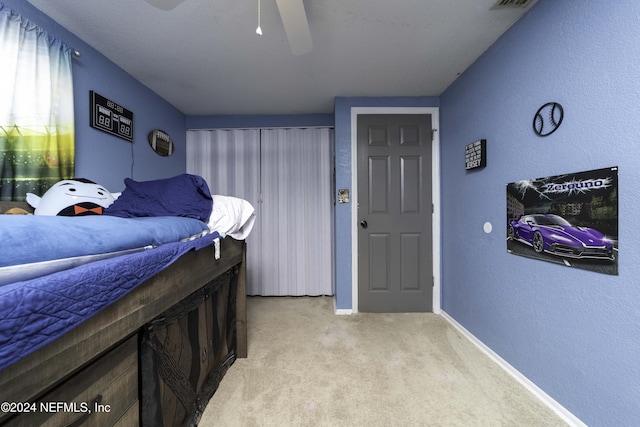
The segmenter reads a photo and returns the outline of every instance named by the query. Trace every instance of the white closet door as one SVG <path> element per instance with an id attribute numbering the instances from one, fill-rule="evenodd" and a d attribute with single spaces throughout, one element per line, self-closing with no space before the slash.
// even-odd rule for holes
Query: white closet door
<path id="1" fill-rule="evenodd" d="M 262 198 L 262 223 L 263 241 L 268 248 L 262 267 L 263 283 L 262 295 L 333 295 L 332 252 L 333 231 L 332 222 L 332 130 L 325 128 L 310 129 L 271 129 L 262 131 L 261 157 L 262 161 L 261 176 Z"/>
<path id="2" fill-rule="evenodd" d="M 203 176 L 210 187 L 212 194 L 218 194 L 244 198 L 256 206 L 259 196 L 260 164 L 260 131 L 253 129 L 249 130 L 239 129 L 237 130 L 192 130 L 187 132 L 187 172 Z"/>
<path id="3" fill-rule="evenodd" d="M 247 246 L 247 294 L 254 294 L 253 288 L 260 286 L 261 276 L 260 272 L 263 253 L 261 235 L 259 193 L 260 171 L 260 130 L 250 130 L 238 129 L 236 130 L 191 130 L 187 132 L 187 172 L 201 176 L 206 180 L 212 194 L 224 195 L 242 198 L 250 202 L 256 210 L 257 217 L 252 231 L 246 240 Z"/>
<path id="4" fill-rule="evenodd" d="M 274 296 L 333 295 L 333 217 L 332 162 L 333 130 L 326 128 L 307 129 L 227 130 L 187 131 L 187 172 L 203 176 L 214 193 L 244 198 L 255 206 L 257 214 L 255 226 L 247 241 L 247 293 L 251 295 Z"/>

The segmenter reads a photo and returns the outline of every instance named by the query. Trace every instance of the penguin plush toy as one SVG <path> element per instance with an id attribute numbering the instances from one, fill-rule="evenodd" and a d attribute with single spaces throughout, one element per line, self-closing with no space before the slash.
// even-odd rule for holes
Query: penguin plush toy
<path id="1" fill-rule="evenodd" d="M 86 179 L 80 178 L 59 181 L 46 191 L 44 195 L 40 197 L 32 193 L 27 193 L 26 200 L 34 209 L 34 215 L 67 216 L 101 215 L 107 207 L 111 205 L 115 200 L 112 194 L 102 186 Z"/>

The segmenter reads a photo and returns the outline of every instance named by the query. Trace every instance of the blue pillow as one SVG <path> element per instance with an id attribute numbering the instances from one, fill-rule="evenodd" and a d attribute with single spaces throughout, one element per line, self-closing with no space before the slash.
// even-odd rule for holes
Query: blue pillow
<path id="1" fill-rule="evenodd" d="M 202 177 L 195 175 L 183 174 L 170 178 L 148 181 L 138 182 L 128 178 L 124 180 L 125 188 L 121 195 L 104 211 L 104 215 L 110 215 L 125 218 L 155 216 L 180 216 L 198 219 L 205 222 L 209 220 L 212 210 L 213 200 L 208 185 Z"/>

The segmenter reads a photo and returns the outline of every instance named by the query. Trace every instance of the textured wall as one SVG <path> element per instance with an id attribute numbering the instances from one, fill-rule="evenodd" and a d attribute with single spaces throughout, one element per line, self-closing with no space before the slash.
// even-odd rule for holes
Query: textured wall
<path id="1" fill-rule="evenodd" d="M 638 285 L 640 242 L 635 233 L 639 208 L 640 154 L 638 139 L 640 132 L 640 3 L 636 0 L 597 1 L 541 0 L 441 96 L 441 116 L 443 309 L 561 404 L 589 425 L 631 426 L 640 423 L 640 289 Z M 508 182 L 601 168 L 619 165 L 619 276 L 609 276 L 512 255 L 506 252 L 506 211 L 505 186 Z M 542 139 L 532 132 L 532 118 L 538 107 L 552 100 L 564 105 L 564 122 L 554 134 Z M 488 166 L 483 170 L 466 173 L 463 166 L 464 146 L 478 139 L 487 138 Z M 482 228 L 485 221 L 493 223 L 493 233 L 485 234 Z"/>
<path id="2" fill-rule="evenodd" d="M 188 116 L 186 123 L 187 129 L 217 129 L 240 128 L 249 128 L 308 127 L 334 127 L 334 114 L 300 114 L 298 115 L 222 115 L 200 116 Z"/>

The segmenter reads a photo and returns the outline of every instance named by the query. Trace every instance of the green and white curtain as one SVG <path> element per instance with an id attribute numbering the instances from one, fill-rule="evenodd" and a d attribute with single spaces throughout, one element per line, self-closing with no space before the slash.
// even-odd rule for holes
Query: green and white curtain
<path id="1" fill-rule="evenodd" d="M 27 191 L 40 195 L 59 180 L 73 178 L 75 161 L 74 140 L 74 118 L 71 49 L 25 18 L 0 3 L 0 200 L 25 200 Z"/>

